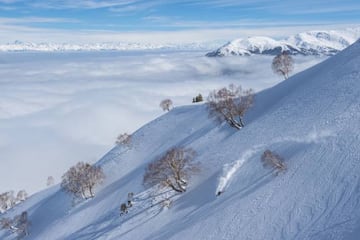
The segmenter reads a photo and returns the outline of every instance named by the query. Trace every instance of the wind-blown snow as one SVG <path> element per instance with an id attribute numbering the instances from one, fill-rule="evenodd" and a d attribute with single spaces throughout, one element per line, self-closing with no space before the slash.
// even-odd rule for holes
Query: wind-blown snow
<path id="1" fill-rule="evenodd" d="M 244 163 L 249 159 L 260 152 L 265 150 L 266 144 L 262 144 L 255 146 L 248 150 L 244 152 L 241 158 L 230 164 L 228 163 L 224 164 L 223 171 L 222 175 L 220 176 L 217 188 L 214 194 L 219 194 L 223 193 L 230 184 L 233 178 Z M 286 142 L 293 142 L 311 144 L 315 144 L 325 140 L 327 138 L 331 137 L 335 137 L 331 131 L 327 130 L 321 131 L 317 131 L 315 129 L 306 136 L 298 138 L 294 138 L 290 137 L 276 139 L 270 143 L 273 144 L 278 144 Z"/>
<path id="2" fill-rule="evenodd" d="M 35 195 L 27 201 L 2 216 L 11 216 L 27 209 L 32 223 L 30 239 L 140 239 L 174 240 L 181 239 L 249 239 L 256 240 L 271 239 L 278 240 L 297 239 L 306 240 L 310 239 L 323 240 L 334 239 L 357 240 L 360 227 L 360 166 L 359 162 L 360 130 L 360 41 L 339 54 L 256 95 L 254 106 L 245 117 L 246 126 L 239 132 L 225 124 L 219 125 L 208 119 L 206 106 L 202 104 L 178 107 L 140 128 L 133 136 L 133 147 L 125 152 L 123 147 L 114 147 L 99 163 L 107 175 L 106 183 L 98 189 L 95 198 L 72 207 L 70 197 L 55 187 Z M 173 146 L 192 147 L 198 154 L 195 160 L 201 163 L 202 172 L 191 179 L 187 192 L 174 198 L 173 206 L 166 210 L 148 200 L 154 197 L 152 190 L 142 187 L 142 178 L 147 164 L 156 159 Z M 287 171 L 275 177 L 271 169 L 264 169 L 260 161 L 261 151 L 254 150 L 254 145 L 275 151 L 284 157 Z M 128 192 L 135 192 L 134 208 L 124 217 L 119 217 L 119 206 L 126 198 Z M 222 170 L 227 165 L 232 176 L 224 193 L 217 197 L 214 193 L 222 176 L 228 174 Z M 5 231 L 0 231 L 0 238 L 7 240 L 16 238 Z M 238 162 L 242 157 L 247 160 Z"/>
<path id="3" fill-rule="evenodd" d="M 215 194 L 220 194 L 224 192 L 231 182 L 231 181 L 235 174 L 243 164 L 261 149 L 264 147 L 261 144 L 260 146 L 254 147 L 253 148 L 248 150 L 242 155 L 240 159 L 230 164 L 226 163 L 223 168 L 223 173 L 221 177 L 220 176 L 219 181 Z"/>

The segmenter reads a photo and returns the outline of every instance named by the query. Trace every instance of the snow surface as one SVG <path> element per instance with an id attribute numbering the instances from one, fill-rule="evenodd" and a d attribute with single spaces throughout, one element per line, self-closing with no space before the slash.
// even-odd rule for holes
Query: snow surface
<path id="1" fill-rule="evenodd" d="M 246 126 L 238 132 L 225 124 L 219 126 L 207 118 L 206 105 L 200 104 L 176 108 L 147 124 L 134 133 L 134 142 L 131 148 L 115 147 L 98 162 L 104 169 L 107 175 L 106 183 L 99 188 L 94 199 L 72 206 L 70 198 L 55 187 L 36 194 L 1 217 L 17 214 L 26 209 L 32 222 L 30 239 L 157 239 L 161 240 L 174 239 L 277 239 L 313 239 L 320 240 L 339 239 L 354 240 L 359 239 L 360 227 L 360 166 L 359 161 L 360 129 L 360 41 L 339 54 L 256 95 L 256 104 L 245 118 Z M 198 154 L 196 160 L 202 163 L 202 172 L 192 178 L 187 193 L 173 197 L 173 205 L 169 210 L 161 206 L 162 199 L 151 189 L 145 189 L 141 184 L 145 166 L 173 146 L 193 147 Z M 263 168 L 259 157 L 265 149 L 274 150 L 285 158 L 287 171 L 276 176 L 272 170 Z M 125 201 L 128 192 L 135 192 L 134 205 L 126 216 L 119 216 L 119 205 Z M 0 239 L 16 239 L 5 231 L 0 231 Z M 216 198 L 215 193 L 219 187 L 227 190 Z M 169 191 L 166 196 L 173 194 Z"/>
<path id="2" fill-rule="evenodd" d="M 316 31 L 312 31 L 300 33 L 282 40 L 277 40 L 267 37 L 250 37 L 246 39 L 236 39 L 228 43 L 214 51 L 208 53 L 207 56 L 213 57 L 216 56 L 240 56 L 256 54 L 262 54 L 275 55 L 281 53 L 282 51 L 286 51 L 294 55 L 322 55 L 329 56 L 333 55 L 349 46 L 360 38 L 360 27 L 355 27 L 342 30 Z"/>

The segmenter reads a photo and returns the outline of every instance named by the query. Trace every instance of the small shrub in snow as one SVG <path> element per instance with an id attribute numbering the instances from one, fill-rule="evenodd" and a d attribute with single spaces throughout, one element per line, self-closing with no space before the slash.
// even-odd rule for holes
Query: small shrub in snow
<path id="1" fill-rule="evenodd" d="M 48 187 L 53 185 L 55 182 L 54 178 L 51 176 L 50 175 L 47 179 L 47 184 L 46 184 Z"/>
<path id="2" fill-rule="evenodd" d="M 126 133 L 122 133 L 124 134 L 120 134 L 117 138 L 116 143 L 117 145 L 121 145 L 130 146 L 131 145 L 132 135 Z"/>
<path id="3" fill-rule="evenodd" d="M 163 111 L 170 111 L 170 110 L 172 107 L 173 103 L 171 99 L 165 99 L 160 102 L 160 107 L 161 107 Z"/>
<path id="4" fill-rule="evenodd" d="M 196 97 L 194 97 L 192 102 L 194 103 L 198 102 L 202 102 L 203 100 L 203 98 L 201 94 L 197 95 Z"/>
<path id="5" fill-rule="evenodd" d="M 261 161 L 263 162 L 264 167 L 269 167 L 274 168 L 280 171 L 282 171 L 286 170 L 286 166 L 282 157 L 276 153 L 269 150 L 265 150 L 261 157 Z"/>
<path id="6" fill-rule="evenodd" d="M 273 72 L 284 77 L 286 80 L 289 76 L 289 75 L 293 70 L 293 60 L 291 56 L 288 53 L 284 52 L 280 54 L 276 56 L 275 56 L 272 62 L 272 68 Z"/>
<path id="7" fill-rule="evenodd" d="M 243 121 L 243 117 L 247 110 L 253 105 L 253 101 L 254 95 L 252 89 L 244 90 L 240 86 L 236 86 L 231 83 L 228 88 L 225 87 L 219 90 L 215 90 L 209 94 L 208 101 L 209 117 L 215 117 L 220 123 L 226 121 L 229 125 L 237 129 L 241 129 L 244 125 Z"/>
<path id="8" fill-rule="evenodd" d="M 133 197 L 134 199 L 134 194 L 135 193 L 131 192 L 129 193 L 128 194 L 127 203 L 128 207 L 132 207 Z"/>
<path id="9" fill-rule="evenodd" d="M 120 216 L 121 216 L 128 213 L 128 208 L 127 204 L 123 203 L 122 203 L 120 207 Z"/>
<path id="10" fill-rule="evenodd" d="M 172 204 L 172 200 L 168 198 L 164 199 L 161 203 L 162 207 L 165 208 L 169 209 L 170 208 Z"/>
<path id="11" fill-rule="evenodd" d="M 13 207 L 16 203 L 16 198 L 14 196 L 14 192 L 12 191 L 7 191 L 9 192 L 5 192 L 1 194 L 0 195 L 0 213 L 2 213 Z"/>
<path id="12" fill-rule="evenodd" d="M 149 164 L 144 175 L 143 184 L 150 187 L 154 186 L 158 184 L 163 187 L 169 187 L 175 191 L 181 193 L 186 191 L 186 187 L 189 179 L 191 175 L 199 170 L 198 164 L 194 162 L 194 158 L 196 154 L 194 150 L 190 149 L 180 148 L 175 147 L 167 151 L 164 156 L 153 162 Z"/>
<path id="13" fill-rule="evenodd" d="M 88 163 L 80 162 L 74 166 L 69 169 L 62 177 L 61 188 L 68 193 L 72 194 L 76 197 L 80 197 L 86 199 L 94 197 L 94 187 L 99 184 L 101 184 L 105 177 L 105 176 L 102 170 L 99 166 L 94 166 Z"/>
<path id="14" fill-rule="evenodd" d="M 19 202 L 25 201 L 26 200 L 28 195 L 26 191 L 24 190 L 20 190 L 17 194 L 16 200 Z"/>

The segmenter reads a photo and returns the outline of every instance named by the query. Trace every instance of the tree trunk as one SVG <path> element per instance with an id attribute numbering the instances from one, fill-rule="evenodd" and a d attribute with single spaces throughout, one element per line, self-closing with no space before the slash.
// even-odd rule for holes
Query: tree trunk
<path id="1" fill-rule="evenodd" d="M 169 184 L 170 187 L 175 191 L 181 193 L 185 192 L 186 190 L 181 187 L 180 189 L 175 187 L 173 184 Z"/>

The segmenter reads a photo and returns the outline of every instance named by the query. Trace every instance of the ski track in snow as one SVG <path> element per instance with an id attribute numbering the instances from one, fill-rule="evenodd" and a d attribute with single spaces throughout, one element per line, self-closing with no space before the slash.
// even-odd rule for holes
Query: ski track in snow
<path id="1" fill-rule="evenodd" d="M 238 160 L 234 162 L 229 164 L 225 164 L 223 168 L 223 174 L 219 179 L 218 187 L 217 188 L 215 194 L 221 193 L 224 192 L 229 185 L 234 175 L 241 167 L 244 163 L 254 155 L 261 149 L 262 149 L 264 145 L 258 145 L 244 152 L 242 156 Z"/>
<path id="2" fill-rule="evenodd" d="M 215 194 L 219 194 L 224 192 L 228 188 L 231 183 L 231 181 L 237 172 L 243 165 L 246 161 L 252 157 L 257 153 L 262 150 L 264 150 L 266 146 L 286 142 L 291 142 L 313 144 L 319 143 L 326 138 L 336 136 L 329 130 L 324 130 L 318 131 L 314 128 L 311 132 L 302 138 L 283 138 L 274 140 L 273 142 L 267 145 L 263 144 L 258 145 L 252 148 L 245 151 L 240 158 L 232 163 L 224 164 L 223 169 L 223 174 L 219 177 L 218 184 Z"/>

